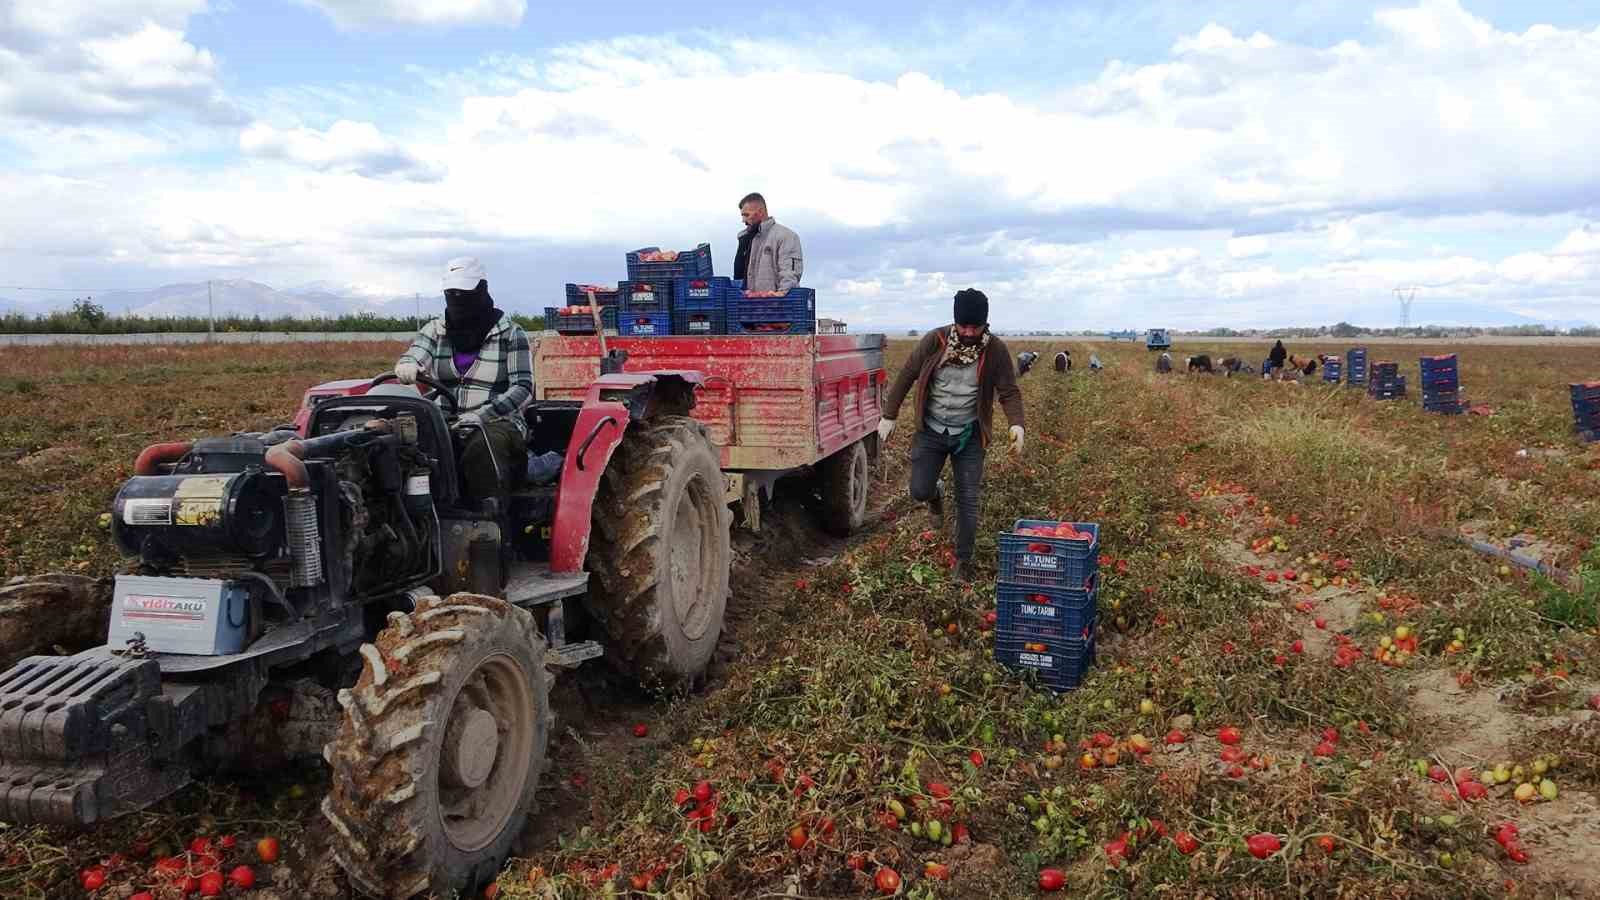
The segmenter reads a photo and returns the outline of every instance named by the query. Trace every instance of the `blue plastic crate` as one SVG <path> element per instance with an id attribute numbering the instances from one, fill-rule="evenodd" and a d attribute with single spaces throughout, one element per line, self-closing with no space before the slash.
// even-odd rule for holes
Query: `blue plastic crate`
<path id="1" fill-rule="evenodd" d="M 613 287 L 596 284 L 584 284 L 566 283 L 565 288 L 566 301 L 568 306 L 589 306 L 588 290 L 593 289 L 596 302 L 602 306 L 614 306 L 620 304 L 622 297 L 620 285 Z"/>
<path id="2" fill-rule="evenodd" d="M 688 309 L 674 308 L 671 313 L 672 331 L 674 335 L 693 336 L 725 335 L 727 331 L 725 313 L 719 309 Z"/>
<path id="3" fill-rule="evenodd" d="M 1341 381 L 1342 375 L 1342 364 L 1336 360 L 1324 362 L 1323 373 L 1323 381 L 1331 383 L 1337 383 Z"/>
<path id="4" fill-rule="evenodd" d="M 1088 639 L 1092 634 L 1097 615 L 1097 590 L 1072 590 L 999 584 L 996 596 L 996 636 L 1055 639 L 1065 638 Z"/>
<path id="5" fill-rule="evenodd" d="M 1458 368 L 1458 359 L 1457 354 L 1448 354 L 1429 356 L 1419 358 L 1419 366 L 1423 371 L 1447 369 L 1452 370 Z"/>
<path id="6" fill-rule="evenodd" d="M 703 243 L 692 250 L 677 251 L 674 260 L 645 260 L 640 258 L 647 254 L 663 252 L 657 247 L 648 247 L 627 253 L 626 257 L 627 277 L 629 281 L 662 281 L 682 279 L 708 278 L 714 275 L 710 245 Z"/>
<path id="7" fill-rule="evenodd" d="M 586 307 L 582 314 L 561 315 L 556 308 L 546 307 L 545 312 L 545 327 L 564 335 L 595 335 L 594 319 Z M 601 307 L 601 316 L 602 328 L 610 333 L 616 333 L 618 325 L 618 307 Z"/>
<path id="8" fill-rule="evenodd" d="M 676 282 L 670 281 L 630 281 L 621 283 L 623 312 L 636 311 L 669 313 L 673 306 L 673 297 Z"/>
<path id="9" fill-rule="evenodd" d="M 1592 443 L 1600 441 L 1600 428 L 1592 429 L 1579 429 L 1578 434 L 1579 438 L 1585 442 Z"/>
<path id="10" fill-rule="evenodd" d="M 999 580 L 1001 585 L 1079 590 L 1091 590 L 1098 570 L 1098 525 L 1091 523 L 1072 523 L 1077 530 L 1094 535 L 1091 541 L 1076 541 L 1062 538 L 1021 535 L 1014 532 L 1022 528 L 1056 527 L 1060 522 L 1022 519 L 1016 522 L 1011 532 L 998 534 Z"/>
<path id="11" fill-rule="evenodd" d="M 815 333 L 815 290 L 806 288 L 793 288 L 783 297 L 748 297 L 737 291 L 730 293 L 726 305 L 729 334 L 782 334 Z"/>
<path id="12" fill-rule="evenodd" d="M 724 311 L 731 297 L 737 293 L 737 287 L 732 279 L 725 277 L 711 277 L 707 278 L 683 279 L 674 282 L 673 308 Z"/>
<path id="13" fill-rule="evenodd" d="M 1589 382 L 1585 383 L 1575 383 L 1569 384 L 1569 389 L 1574 402 L 1593 400 L 1600 400 L 1600 382 Z"/>
<path id="14" fill-rule="evenodd" d="M 672 322 L 670 313 L 665 311 L 624 311 L 619 318 L 619 333 L 625 336 L 648 337 L 670 336 L 672 332 Z"/>
<path id="15" fill-rule="evenodd" d="M 1092 634 L 1089 640 L 1073 639 L 1033 639 L 1007 638 L 997 635 L 995 639 L 994 659 L 1001 664 L 1016 671 L 1034 674 L 1040 682 L 1058 692 L 1072 690 L 1080 686 L 1093 664 L 1095 655 L 1095 639 Z"/>

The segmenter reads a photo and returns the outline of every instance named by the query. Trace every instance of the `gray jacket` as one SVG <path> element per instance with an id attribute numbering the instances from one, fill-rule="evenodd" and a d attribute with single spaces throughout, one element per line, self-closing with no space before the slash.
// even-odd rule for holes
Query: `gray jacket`
<path id="1" fill-rule="evenodd" d="M 762 222 L 752 240 L 746 275 L 745 289 L 752 291 L 786 291 L 799 285 L 804 267 L 800 240 L 797 233 L 769 218 Z M 738 233 L 741 238 L 747 229 Z"/>

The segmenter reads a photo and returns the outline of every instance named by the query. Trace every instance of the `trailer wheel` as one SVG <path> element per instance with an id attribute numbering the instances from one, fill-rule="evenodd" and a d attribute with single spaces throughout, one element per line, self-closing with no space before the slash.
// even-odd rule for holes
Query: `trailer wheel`
<path id="1" fill-rule="evenodd" d="M 861 440 L 835 453 L 818 465 L 818 472 L 826 528 L 838 535 L 847 536 L 860 529 L 866 521 L 871 470 L 870 460 L 865 441 Z"/>
<path id="2" fill-rule="evenodd" d="M 336 738 L 323 752 L 332 770 L 332 787 L 321 808 L 332 828 L 333 854 L 355 888 L 371 898 L 409 898 L 421 894 L 473 896 L 497 876 L 534 803 L 553 718 L 548 701 L 549 677 L 544 664 L 545 644 L 531 615 L 498 599 L 477 594 L 455 594 L 446 599 L 427 598 L 411 614 L 391 613 L 389 627 L 360 649 L 364 667 L 355 687 L 338 693 L 345 716 Z"/>
<path id="3" fill-rule="evenodd" d="M 587 564 L 593 577 L 586 605 L 608 634 L 606 658 L 647 686 L 669 688 L 695 679 L 708 664 L 720 637 L 729 590 L 731 513 L 727 507 L 717 454 L 702 424 L 686 416 L 662 416 L 630 425 L 596 491 Z"/>

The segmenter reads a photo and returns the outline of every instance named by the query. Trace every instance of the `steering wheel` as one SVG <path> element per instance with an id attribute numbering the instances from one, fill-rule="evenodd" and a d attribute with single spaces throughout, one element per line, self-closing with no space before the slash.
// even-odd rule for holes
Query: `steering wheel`
<path id="1" fill-rule="evenodd" d="M 416 378 L 417 383 L 432 390 L 435 394 L 448 401 L 448 414 L 453 418 L 460 414 L 459 403 L 455 397 L 446 387 L 429 376 L 419 372 Z M 392 381 L 398 381 L 398 376 L 392 372 L 387 372 L 373 379 L 369 384 L 369 388 Z"/>

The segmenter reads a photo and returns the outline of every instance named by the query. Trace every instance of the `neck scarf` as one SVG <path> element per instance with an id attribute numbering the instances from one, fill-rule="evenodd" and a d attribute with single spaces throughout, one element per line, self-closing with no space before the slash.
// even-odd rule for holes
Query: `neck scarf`
<path id="1" fill-rule="evenodd" d="M 948 365 L 967 366 L 975 363 L 986 349 L 989 343 L 991 335 L 986 329 L 978 343 L 969 346 L 962 342 L 957 326 L 952 325 L 948 336 L 941 366 Z"/>
<path id="2" fill-rule="evenodd" d="M 446 329 L 453 351 L 463 353 L 478 353 L 486 337 L 504 314 L 495 307 L 485 285 L 481 284 L 473 291 L 447 291 L 445 321 Z"/>

